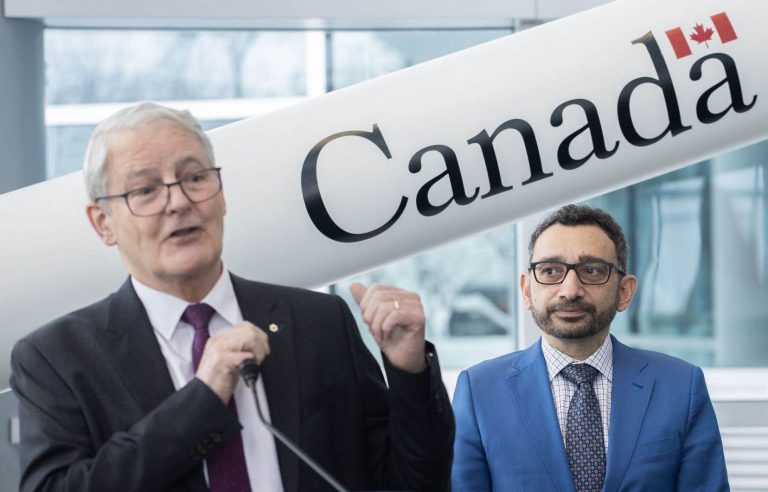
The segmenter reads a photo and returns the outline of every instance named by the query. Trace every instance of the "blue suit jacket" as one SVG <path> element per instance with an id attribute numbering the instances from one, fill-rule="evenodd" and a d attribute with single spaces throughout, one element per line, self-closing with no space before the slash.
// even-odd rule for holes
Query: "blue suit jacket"
<path id="1" fill-rule="evenodd" d="M 627 347 L 612 337 L 614 359 L 613 368 L 611 420 L 604 491 L 714 491 L 729 490 L 721 440 L 716 419 L 700 368 L 666 355 Z M 545 361 L 539 341 L 527 349 L 481 363 L 460 374 L 453 402 L 456 424 L 456 433 L 452 482 L 454 491 L 575 491 L 552 396 Z"/>

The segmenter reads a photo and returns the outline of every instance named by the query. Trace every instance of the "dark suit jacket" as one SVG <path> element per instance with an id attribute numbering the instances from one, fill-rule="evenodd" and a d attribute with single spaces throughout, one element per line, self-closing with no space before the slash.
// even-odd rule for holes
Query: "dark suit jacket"
<path id="1" fill-rule="evenodd" d="M 207 452 L 242 427 L 212 391 L 197 378 L 176 392 L 148 318 L 129 280 L 117 292 L 99 302 L 58 319 L 19 341 L 13 349 L 11 385 L 20 402 L 22 491 L 207 491 L 201 464 Z M 271 351 L 261 368 L 273 424 L 288 435 L 342 483 L 353 490 L 378 489 L 438 490 L 446 488 L 449 479 L 454 420 L 435 356 L 429 355 L 430 367 L 421 375 L 406 374 L 385 363 L 390 388 L 385 387 L 379 367 L 364 345 L 350 311 L 340 298 L 305 290 L 252 282 L 232 276 L 233 285 L 244 319 L 264 328 L 273 322 L 280 327 L 276 333 L 268 332 Z M 286 492 L 331 489 L 280 443 L 276 445 L 281 476 Z"/>
<path id="2" fill-rule="evenodd" d="M 614 359 L 613 366 L 611 415 L 604 492 L 627 491 L 728 491 L 728 483 L 720 435 L 701 369 L 681 360 L 658 353 L 627 347 L 612 337 Z M 575 492 L 551 391 L 544 356 L 539 341 L 527 349 L 482 363 L 461 373 L 453 400 L 456 417 L 456 440 L 452 482 L 455 491 L 548 491 Z"/>

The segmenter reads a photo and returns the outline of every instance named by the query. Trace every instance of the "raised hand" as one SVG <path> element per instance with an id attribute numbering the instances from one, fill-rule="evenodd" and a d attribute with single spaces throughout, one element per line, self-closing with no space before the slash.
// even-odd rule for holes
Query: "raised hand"
<path id="1" fill-rule="evenodd" d="M 426 368 L 425 351 L 425 317 L 419 294 L 387 285 L 375 284 L 368 288 L 359 283 L 352 283 L 350 287 L 350 291 L 361 310 L 362 316 L 378 345 L 391 364 L 399 369 L 413 373 L 421 372 Z"/>

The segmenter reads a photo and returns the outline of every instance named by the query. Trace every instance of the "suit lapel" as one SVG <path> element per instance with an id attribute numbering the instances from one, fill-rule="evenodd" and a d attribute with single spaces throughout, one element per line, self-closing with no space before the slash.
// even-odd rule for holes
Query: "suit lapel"
<path id="1" fill-rule="evenodd" d="M 609 443 L 604 491 L 618 490 L 624 476 L 635 446 L 648 406 L 655 379 L 644 371 L 648 362 L 641 352 L 623 345 L 612 336 L 614 360 L 613 367 L 611 422 L 609 432 Z"/>
<path id="2" fill-rule="evenodd" d="M 516 367 L 507 379 L 508 385 L 522 420 L 549 475 L 558 491 L 575 491 L 552 396 L 545 362 L 539 341 L 521 353 L 516 362 Z"/>
<path id="3" fill-rule="evenodd" d="M 115 371 L 120 377 L 137 403 L 143 415 L 150 412 L 175 391 L 166 363 L 145 310 L 128 279 L 112 297 L 105 329 L 97 331 L 97 336 Z"/>
<path id="4" fill-rule="evenodd" d="M 274 290 L 269 285 L 248 281 L 231 274 L 234 290 L 244 319 L 263 329 L 269 335 L 270 353 L 261 366 L 261 371 L 270 412 L 271 423 L 296 443 L 300 442 L 299 390 L 294 335 L 289 304 L 287 300 L 275 295 Z M 276 441 L 279 464 L 284 490 L 288 492 L 297 491 L 299 487 L 298 481 L 299 461 L 295 454 Z"/>
<path id="5" fill-rule="evenodd" d="M 142 415 L 148 414 L 175 391 L 165 360 L 144 307 L 135 292 L 129 278 L 114 295 L 110 304 L 108 316 L 104 330 L 97 331 L 97 337 L 115 370 L 139 406 Z M 201 467 L 197 467 L 187 474 L 184 479 L 190 491 L 199 491 L 208 490 Z"/>

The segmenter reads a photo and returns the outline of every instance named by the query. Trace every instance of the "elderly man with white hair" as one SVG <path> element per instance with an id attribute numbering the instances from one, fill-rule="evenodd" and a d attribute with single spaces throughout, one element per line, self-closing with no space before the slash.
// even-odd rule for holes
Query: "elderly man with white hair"
<path id="1" fill-rule="evenodd" d="M 418 295 L 392 287 L 351 285 L 352 292 L 383 355 L 388 388 L 372 355 L 365 347 L 348 306 L 337 296 L 244 280 L 227 271 L 221 259 L 226 204 L 222 189 L 222 168 L 216 167 L 211 144 L 191 114 L 145 102 L 118 112 L 95 128 L 86 154 L 87 217 L 103 244 L 116 247 L 130 276 L 117 291 L 100 301 L 55 320 L 18 342 L 13 350 L 11 385 L 20 401 L 22 491 L 268 491 L 331 490 L 330 486 L 267 432 L 257 415 L 256 397 L 266 419 L 300 446 L 335 478 L 350 489 L 440 490 L 448 487 L 453 433 L 453 417 L 433 347 L 424 338 L 424 314 Z M 238 366 L 249 358 L 262 365 L 254 397 L 238 375 Z"/>

